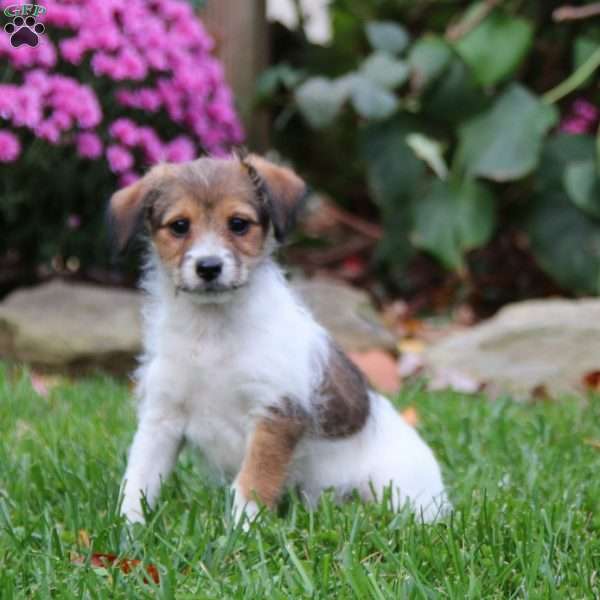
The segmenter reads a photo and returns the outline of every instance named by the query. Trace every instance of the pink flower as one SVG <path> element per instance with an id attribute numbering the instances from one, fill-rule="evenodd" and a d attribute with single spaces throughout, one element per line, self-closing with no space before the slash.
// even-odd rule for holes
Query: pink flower
<path id="1" fill-rule="evenodd" d="M 125 187 L 137 181 L 141 177 L 136 172 L 128 171 L 120 175 L 119 179 L 119 183 L 120 187 Z"/>
<path id="2" fill-rule="evenodd" d="M 99 136 L 90 132 L 83 132 L 78 134 L 76 140 L 78 153 L 81 157 L 91 159 L 96 159 L 102 154 L 103 146 Z"/>
<path id="3" fill-rule="evenodd" d="M 0 131 L 0 162 L 14 162 L 19 157 L 21 150 L 21 146 L 17 137 L 9 131 Z"/>
<path id="4" fill-rule="evenodd" d="M 116 173 L 122 173 L 131 169 L 134 163 L 133 157 L 129 151 L 122 146 L 116 144 L 114 145 L 110 145 L 107 149 L 106 154 L 111 170 Z"/>
<path id="5" fill-rule="evenodd" d="M 234 100 L 225 80 L 221 64 L 210 54 L 214 43 L 186 0 L 128 0 L 125 11 L 122 0 L 51 0 L 46 14 L 39 18 L 47 27 L 36 48 L 24 45 L 14 49 L 8 35 L 0 35 L 0 60 L 6 63 L 7 76 L 0 85 L 0 117 L 8 127 L 25 128 L 44 141 L 71 147 L 74 154 L 91 158 L 109 154 L 98 138 L 84 136 L 82 130 L 93 130 L 93 135 L 113 138 L 121 152 L 110 151 L 109 164 L 124 173 L 132 170 L 123 166 L 138 159 L 151 164 L 161 160 L 186 160 L 195 156 L 197 148 L 212 153 L 224 153 L 243 139 L 243 130 L 235 112 Z M 124 116 L 124 108 L 129 109 L 130 123 L 113 130 L 111 126 Z M 138 125 L 149 121 L 150 116 L 158 130 Z M 110 122 L 103 121 L 103 110 L 110 110 Z M 77 74 L 71 77 L 60 73 L 73 73 L 73 65 L 77 65 Z M 91 86 L 82 83 L 93 78 L 100 79 Z M 0 7 L 8 6 L 9 0 L 0 0 Z M 173 139 L 170 143 L 164 143 L 161 137 Z"/>
<path id="6" fill-rule="evenodd" d="M 110 135 L 126 146 L 135 146 L 139 140 L 138 129 L 135 123 L 129 119 L 125 118 L 119 118 L 110 125 L 109 130 Z"/>
<path id="7" fill-rule="evenodd" d="M 82 12 L 77 6 L 68 6 L 62 5 L 58 2 L 53 2 L 49 11 L 45 14 L 44 19 L 46 23 L 62 28 L 76 29 L 81 24 L 83 16 Z"/>
<path id="8" fill-rule="evenodd" d="M 48 142 L 54 145 L 58 143 L 60 139 L 60 130 L 54 122 L 50 119 L 46 119 L 40 123 L 34 128 L 34 132 L 35 136 Z"/>
<path id="9" fill-rule="evenodd" d="M 160 108 L 161 104 L 161 100 L 159 95 L 156 91 L 149 88 L 145 88 L 138 91 L 138 107 L 149 112 L 155 112 Z"/>
<path id="10" fill-rule="evenodd" d="M 586 100 L 580 99 L 575 101 L 572 108 L 573 113 L 578 116 L 587 121 L 592 123 L 598 120 L 600 116 L 600 112 L 598 108 Z"/>
<path id="11" fill-rule="evenodd" d="M 566 133 L 576 135 L 580 135 L 588 133 L 589 126 L 587 121 L 579 117 L 569 117 L 564 119 L 559 128 L 562 131 Z"/>
<path id="12" fill-rule="evenodd" d="M 80 64 L 86 51 L 86 47 L 82 44 L 80 40 L 76 38 L 72 38 L 61 41 L 59 46 L 61 55 L 69 62 L 76 65 Z"/>
<path id="13" fill-rule="evenodd" d="M 80 215 L 76 214 L 70 214 L 67 219 L 66 223 L 68 228 L 72 230 L 75 230 L 79 228 L 81 224 L 81 219 Z"/>
<path id="14" fill-rule="evenodd" d="M 62 110 L 56 110 L 53 114 L 51 118 L 52 122 L 60 129 L 65 130 L 70 128 L 73 122 L 72 115 Z"/>
<path id="15" fill-rule="evenodd" d="M 146 160 L 151 164 L 159 162 L 165 158 L 165 151 L 162 142 L 154 130 L 149 127 L 144 127 L 139 129 L 140 145 L 144 151 Z"/>
<path id="16" fill-rule="evenodd" d="M 172 162 L 183 162 L 193 160 L 196 156 L 196 150 L 193 143 L 189 137 L 185 136 L 179 136 L 179 137 L 170 142 L 166 147 L 166 159 Z"/>
<path id="17" fill-rule="evenodd" d="M 592 133 L 597 128 L 600 117 L 600 110 L 588 101 L 584 99 L 578 99 L 573 104 L 571 108 L 571 112 L 565 116 L 559 127 L 560 131 L 571 134 L 583 134 Z"/>

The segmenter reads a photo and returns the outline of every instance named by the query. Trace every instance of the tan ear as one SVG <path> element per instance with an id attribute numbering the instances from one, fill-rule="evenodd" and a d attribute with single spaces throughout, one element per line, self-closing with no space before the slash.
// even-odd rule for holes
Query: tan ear
<path id="1" fill-rule="evenodd" d="M 144 180 L 142 179 L 114 193 L 110 200 L 108 209 L 109 223 L 114 233 L 116 240 L 117 247 L 120 252 L 124 250 L 133 236 L 141 222 L 143 214 L 144 200 L 146 193 L 146 186 Z"/>
<path id="2" fill-rule="evenodd" d="M 264 182 L 267 188 L 269 203 L 268 209 L 277 241 L 281 242 L 293 227 L 298 212 L 307 194 L 307 186 L 301 178 L 289 168 L 277 165 L 255 154 L 250 154 L 244 159 L 244 163 L 253 167 Z"/>

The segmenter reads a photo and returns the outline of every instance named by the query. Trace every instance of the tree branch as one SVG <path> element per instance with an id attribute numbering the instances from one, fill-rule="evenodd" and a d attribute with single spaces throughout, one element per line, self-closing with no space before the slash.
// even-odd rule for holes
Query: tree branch
<path id="1" fill-rule="evenodd" d="M 446 32 L 446 38 L 451 41 L 456 41 L 461 38 L 474 29 L 485 19 L 500 2 L 502 0 L 485 0 L 466 17 L 449 26 Z"/>
<path id="2" fill-rule="evenodd" d="M 600 16 L 600 2 L 595 3 L 582 6 L 564 6 L 557 9 L 553 12 L 553 19 L 557 22 L 580 20 Z"/>

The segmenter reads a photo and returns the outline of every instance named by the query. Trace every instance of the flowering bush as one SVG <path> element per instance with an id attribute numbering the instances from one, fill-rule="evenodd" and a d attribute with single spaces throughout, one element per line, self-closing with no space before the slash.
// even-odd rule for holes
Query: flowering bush
<path id="1" fill-rule="evenodd" d="M 159 161 L 186 161 L 202 152 L 221 155 L 244 138 L 235 110 L 231 92 L 225 84 L 221 65 L 211 54 L 213 43 L 187 2 L 176 0 L 56 0 L 45 3 L 46 13 L 37 17 L 46 27 L 35 47 L 24 44 L 14 47 L 8 34 L 0 32 L 0 59 L 3 64 L 3 82 L 0 86 L 0 160 L 4 187 L 0 209 L 0 228 L 14 232 L 0 242 L 0 256 L 19 247 L 19 260 L 30 263 L 72 253 L 85 262 L 101 261 L 101 245 L 92 248 L 91 240 L 98 240 L 104 198 L 117 184 L 124 185 L 133 181 L 149 166 Z M 2 10 L 15 2 L 0 0 Z"/>

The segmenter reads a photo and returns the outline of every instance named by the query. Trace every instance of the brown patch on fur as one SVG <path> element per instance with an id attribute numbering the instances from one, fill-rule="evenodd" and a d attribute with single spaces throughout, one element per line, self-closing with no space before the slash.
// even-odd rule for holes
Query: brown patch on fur
<path id="1" fill-rule="evenodd" d="M 351 435 L 359 431 L 364 425 L 370 412 L 370 401 L 368 393 L 368 386 L 362 374 L 335 343 L 331 342 L 329 364 L 319 391 L 320 400 L 318 422 L 318 431 L 327 437 L 337 438 Z"/>
<path id="2" fill-rule="evenodd" d="M 124 249 L 133 235 L 142 216 L 144 209 L 148 207 L 148 197 L 156 183 L 173 174 L 173 165 L 163 164 L 155 167 L 143 178 L 118 191 L 111 197 L 109 205 L 109 214 L 115 230 L 119 251 Z"/>
<path id="3" fill-rule="evenodd" d="M 196 239 L 209 229 L 221 236 L 236 254 L 252 259 L 257 257 L 263 252 L 270 221 L 272 221 L 276 238 L 280 241 L 293 224 L 295 213 L 305 192 L 305 183 L 290 169 L 276 165 L 256 155 L 249 155 L 242 163 L 239 159 L 221 160 L 205 158 L 183 164 L 163 164 L 155 167 L 139 181 L 115 193 L 110 201 L 110 214 L 115 224 L 118 246 L 122 251 L 136 230 L 138 224 L 144 221 L 160 247 L 161 257 L 165 257 L 168 263 L 174 265 L 186 245 L 181 239 L 176 243 L 166 238 L 162 229 L 167 213 L 172 216 L 171 207 L 183 213 L 188 213 L 193 226 L 190 238 Z M 236 215 L 251 221 L 251 227 L 245 235 L 234 235 L 227 227 L 228 220 Z M 258 193 L 256 179 L 263 183 L 264 193 Z M 198 208 L 190 208 L 194 201 Z M 249 176 L 252 169 L 255 177 Z"/>
<path id="4" fill-rule="evenodd" d="M 290 169 L 282 166 L 276 165 L 257 155 L 251 154 L 243 159 L 243 164 L 248 165 L 257 172 L 260 177 L 266 184 L 268 195 L 269 204 L 268 208 L 277 240 L 281 241 L 294 225 L 296 215 L 301 205 L 306 192 L 306 185 L 302 179 Z M 260 182 L 253 181 L 255 188 Z M 249 176 L 253 178 L 252 171 Z"/>
<path id="5" fill-rule="evenodd" d="M 145 192 L 145 187 L 142 181 L 139 181 L 117 192 L 111 197 L 109 209 L 111 219 L 114 225 L 117 244 L 119 250 L 123 250 L 132 236 L 137 224 L 142 208 L 142 204 Z"/>
<path id="6" fill-rule="evenodd" d="M 215 208 L 213 218 L 214 222 L 219 234 L 223 236 L 234 252 L 253 258 L 258 257 L 263 251 L 266 239 L 264 229 L 261 224 L 259 212 L 251 199 L 235 197 L 224 197 Z M 233 234 L 228 227 L 228 221 L 234 217 L 242 218 L 250 222 L 250 227 L 247 233 L 241 236 Z"/>
<path id="7" fill-rule="evenodd" d="M 238 478 L 238 482 L 242 493 L 247 500 L 256 499 L 270 508 L 274 507 L 281 493 L 288 474 L 288 470 L 296 445 L 304 433 L 306 425 L 304 421 L 279 414 L 274 412 L 272 416 L 263 419 L 257 423 Z"/>
<path id="8" fill-rule="evenodd" d="M 205 216 L 203 208 L 194 198 L 183 194 L 179 197 L 175 195 L 169 196 L 162 196 L 156 201 L 149 218 L 150 226 L 153 232 L 153 238 L 156 249 L 163 263 L 169 267 L 174 268 L 180 265 L 185 254 L 194 241 L 202 232 L 205 228 Z M 169 228 L 169 224 L 182 219 L 188 219 L 191 225 L 189 233 L 182 237 L 175 236 Z"/>

